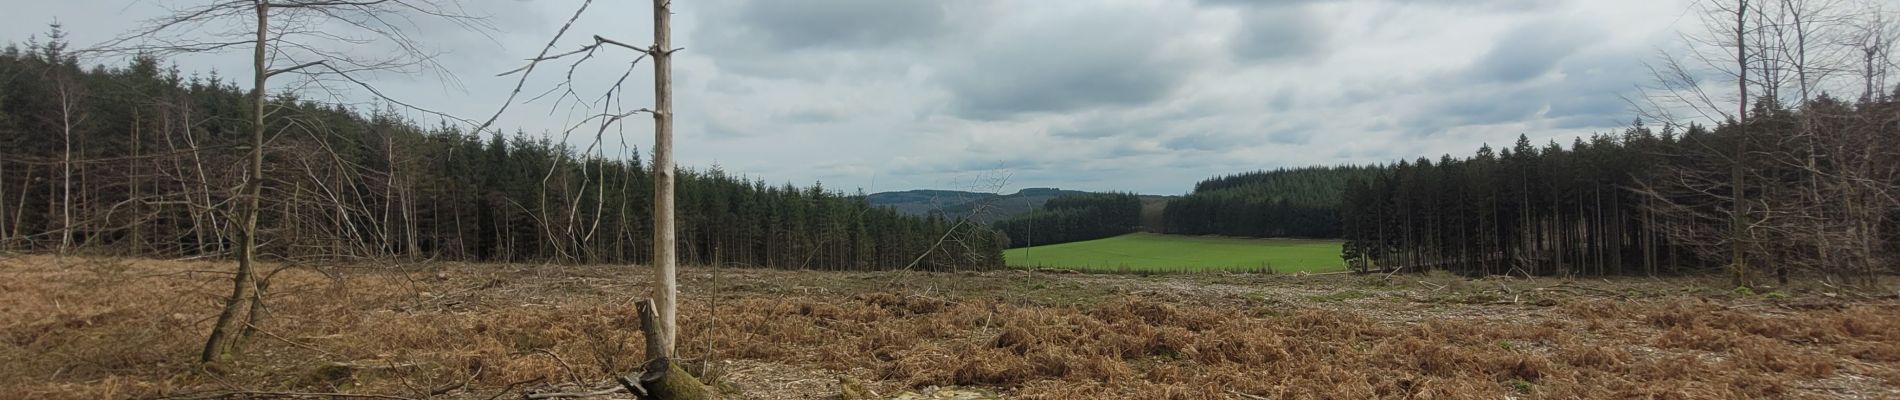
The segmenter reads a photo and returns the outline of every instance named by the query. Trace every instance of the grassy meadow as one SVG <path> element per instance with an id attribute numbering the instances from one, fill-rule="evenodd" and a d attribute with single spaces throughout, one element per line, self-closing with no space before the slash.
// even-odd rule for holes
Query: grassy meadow
<path id="1" fill-rule="evenodd" d="M 1278 272 L 1327 272 L 1344 270 L 1345 266 L 1340 257 L 1341 242 L 1336 240 L 1270 239 L 1169 235 L 1146 233 L 1136 233 L 1103 239 L 1005 250 L 1005 256 L 1008 266 L 1030 268 L 1041 267 L 1104 271 L 1157 272 L 1231 271 L 1257 271 L 1268 268 Z"/>

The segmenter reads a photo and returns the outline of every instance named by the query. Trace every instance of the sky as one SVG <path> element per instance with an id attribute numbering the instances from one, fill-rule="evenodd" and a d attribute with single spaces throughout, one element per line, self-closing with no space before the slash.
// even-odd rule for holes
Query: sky
<path id="1" fill-rule="evenodd" d="M 1011 192 L 1024 186 L 1179 195 L 1211 176 L 1280 167 L 1373 163 L 1444 155 L 1466 156 L 1484 143 L 1507 146 L 1523 133 L 1537 143 L 1620 129 L 1635 117 L 1627 97 L 1651 80 L 1644 64 L 1681 41 L 1678 33 L 1697 21 L 1687 0 L 1128 0 L 1068 1 L 996 0 L 685 0 L 674 2 L 676 152 L 679 165 L 722 170 L 767 181 L 871 192 L 929 188 Z M 496 76 L 525 65 L 573 14 L 583 0 L 468 0 L 458 3 L 464 13 L 485 17 L 475 28 L 409 15 L 409 36 L 436 56 L 436 74 L 367 73 L 361 78 L 397 101 L 471 120 L 485 120 L 504 104 L 519 75 Z M 23 43 L 58 19 L 76 48 L 98 44 L 190 2 L 106 0 L 45 1 L 5 0 L 7 12 L 0 14 L 0 40 Z M 565 80 L 569 59 L 537 67 L 518 100 L 495 123 L 496 128 L 548 136 L 583 149 L 595 144 L 597 128 L 569 129 L 604 108 L 547 97 L 525 101 Z M 628 43 L 651 43 L 651 8 L 646 1 L 602 0 L 592 3 L 553 52 L 573 51 L 596 35 Z M 576 95 L 593 100 L 624 74 L 635 53 L 607 48 L 573 70 Z M 249 78 L 249 51 L 173 56 L 179 69 Z M 599 154 L 620 157 L 633 145 L 645 153 L 652 142 L 650 119 L 637 116 L 599 139 Z M 627 75 L 622 110 L 651 106 L 652 72 L 644 59 Z M 360 91 L 302 93 L 368 107 L 374 96 Z M 196 34 L 213 35 L 240 30 L 249 22 L 240 19 L 204 26 Z M 366 43 L 342 50 L 371 56 L 392 50 L 386 43 Z M 441 122 L 428 113 L 405 109 L 405 114 L 430 126 Z M 285 81 L 272 90 L 310 89 Z"/>

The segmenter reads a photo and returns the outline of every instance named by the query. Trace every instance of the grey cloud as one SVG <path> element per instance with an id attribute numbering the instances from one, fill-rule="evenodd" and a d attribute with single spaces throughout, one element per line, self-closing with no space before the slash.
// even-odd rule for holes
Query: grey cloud
<path id="1" fill-rule="evenodd" d="M 1231 43 L 1232 51 L 1239 57 L 1248 61 L 1286 59 L 1314 54 L 1324 48 L 1330 32 L 1311 9 L 1304 6 L 1294 5 L 1274 7 L 1250 7 L 1241 10 L 1242 20 L 1240 31 Z"/>
<path id="2" fill-rule="evenodd" d="M 1627 123 L 1631 115 L 1619 97 L 1644 79 L 1640 64 L 1676 28 L 1652 0 L 1108 0 L 1087 2 L 1028 0 L 697 0 L 676 3 L 675 44 L 687 48 L 675 65 L 681 165 L 705 167 L 723 159 L 730 167 L 772 182 L 824 182 L 833 187 L 911 188 L 1006 168 L 1013 186 L 1050 186 L 1173 192 L 1211 174 L 1314 163 L 1378 162 L 1445 151 L 1467 155 L 1481 140 L 1507 144 L 1522 130 L 1542 140 L 1558 129 L 1595 130 Z M 428 77 L 376 76 L 374 82 L 422 106 L 486 117 L 515 81 L 491 76 L 539 50 L 581 0 L 464 0 L 472 12 L 496 17 L 494 40 L 424 20 L 412 34 L 446 53 L 442 60 L 470 86 L 468 95 L 436 96 Z M 93 2 L 21 1 L 14 13 L 0 13 L 0 34 L 19 40 L 41 31 L 52 16 L 65 15 L 77 43 L 93 43 L 154 12 L 152 2 L 138 2 L 126 12 L 89 18 Z M 571 49 L 593 33 L 637 43 L 648 38 L 644 3 L 596 1 L 557 50 Z M 567 116 L 537 103 L 514 107 L 499 124 L 540 133 L 568 126 Z M 185 72 L 244 71 L 244 55 L 186 59 Z M 577 82 L 611 83 L 623 70 L 625 58 L 579 71 Z M 1483 55 L 1415 63 L 1380 60 L 1472 52 Z M 628 143 L 644 145 L 647 126 L 627 125 Z M 809 154 L 828 154 L 826 162 L 813 165 Z M 559 68 L 536 78 L 559 79 Z"/>
<path id="3" fill-rule="evenodd" d="M 1433 109 L 1449 121 L 1460 125 L 1489 124 L 1523 119 L 1533 115 L 1543 108 L 1545 100 L 1534 91 L 1508 91 L 1493 93 L 1473 92 L 1462 95 Z"/>
<path id="4" fill-rule="evenodd" d="M 1402 122 L 1410 136 L 1426 136 L 1465 126 L 1493 124 L 1518 121 L 1532 121 L 1540 117 L 1547 119 L 1546 127 L 1559 129 L 1615 127 L 1634 115 L 1621 95 L 1643 81 L 1639 61 L 1618 59 L 1597 53 L 1550 67 L 1551 71 L 1560 72 L 1561 79 L 1521 83 L 1505 88 L 1454 91 L 1451 97 L 1424 108 Z"/>
<path id="5" fill-rule="evenodd" d="M 1084 118 L 1079 121 L 1072 121 L 1048 127 L 1044 132 L 1053 137 L 1071 139 L 1095 139 L 1113 137 L 1122 135 L 1125 127 L 1112 123 L 1108 123 L 1107 119 L 1101 118 Z"/>
<path id="6" fill-rule="evenodd" d="M 1296 88 L 1283 88 L 1275 93 L 1273 97 L 1267 102 L 1268 109 L 1272 111 L 1282 111 L 1290 109 L 1295 106 L 1298 101 L 1299 94 Z"/>
<path id="7" fill-rule="evenodd" d="M 1629 104 L 1621 97 L 1612 92 L 1594 93 L 1553 93 L 1549 111 L 1545 116 L 1556 118 L 1561 117 L 1584 116 L 1622 115 L 1632 115 Z"/>
<path id="8" fill-rule="evenodd" d="M 1271 130 L 1267 135 L 1268 140 L 1272 143 L 1279 144 L 1285 144 L 1302 145 L 1308 143 L 1311 137 L 1316 133 L 1313 131 L 1319 127 L 1309 124 L 1301 124 L 1293 126 Z"/>
<path id="9" fill-rule="evenodd" d="M 738 10 L 737 25 L 708 24 L 705 28 L 714 30 L 733 29 L 752 33 L 754 39 L 764 40 L 772 46 L 789 49 L 820 47 L 859 47 L 888 45 L 935 36 L 947 28 L 945 3 L 929 1 L 855 0 L 806 0 L 794 1 L 762 0 L 741 2 L 732 6 Z"/>
<path id="10" fill-rule="evenodd" d="M 848 116 L 844 111 L 835 109 L 817 108 L 811 108 L 807 107 L 785 112 L 779 113 L 778 119 L 783 121 L 795 123 L 832 123 L 846 120 Z"/>
<path id="11" fill-rule="evenodd" d="M 1413 138 L 1436 135 L 1450 130 L 1473 125 L 1484 125 L 1523 120 L 1534 116 L 1543 108 L 1547 101 L 1540 93 L 1539 88 L 1521 88 L 1513 90 L 1467 90 L 1451 94 L 1433 104 L 1420 107 L 1397 123 L 1397 127 L 1405 137 Z"/>
<path id="12" fill-rule="evenodd" d="M 1598 56 L 1582 57 L 1576 62 L 1567 63 L 1558 69 L 1564 74 L 1564 81 L 1549 94 L 1551 98 L 1551 109 L 1546 116 L 1553 117 L 1593 116 L 1614 121 L 1630 115 L 1630 105 L 1621 94 L 1647 81 L 1647 71 L 1638 60 L 1625 59 L 1606 54 Z"/>
<path id="13" fill-rule="evenodd" d="M 1142 105 L 1170 94 L 1187 76 L 1194 63 L 1178 55 L 1161 55 L 1168 34 L 1155 28 L 1154 17 L 1139 10 L 1115 10 L 1100 8 L 1088 8 L 1021 19 L 995 32 L 936 78 L 953 95 L 952 108 L 963 117 L 982 120 L 1004 119 L 1026 114 L 1067 112 L 1093 107 Z"/>
<path id="14" fill-rule="evenodd" d="M 743 138 L 755 136 L 758 132 L 751 132 L 722 121 L 718 119 L 709 119 L 702 124 L 703 130 L 706 136 L 718 139 L 730 139 Z"/>
<path id="15" fill-rule="evenodd" d="M 1234 144 L 1231 139 L 1207 133 L 1194 133 L 1176 137 L 1163 142 L 1161 146 L 1168 149 L 1179 150 L 1212 151 L 1224 149 Z"/>
<path id="16" fill-rule="evenodd" d="M 1376 2 L 1423 5 L 1445 7 L 1471 8 L 1496 11 L 1515 12 L 1524 12 L 1545 9 L 1558 4 L 1560 2 L 1547 0 L 1372 0 Z M 1196 0 L 1197 3 L 1216 6 L 1273 6 L 1342 3 L 1347 3 L 1353 0 Z"/>
<path id="17" fill-rule="evenodd" d="M 1108 159 L 1119 159 L 1123 158 L 1155 155 L 1163 152 L 1159 149 L 1142 146 L 1135 142 L 1129 141 L 1125 141 L 1114 146 L 1107 150 L 1106 155 Z"/>
<path id="18" fill-rule="evenodd" d="M 1628 122 L 1625 120 L 1620 120 L 1615 117 L 1596 115 L 1586 115 L 1588 116 L 1566 117 L 1552 119 L 1550 128 L 1563 129 L 1598 128 L 1614 126 Z"/>
<path id="19" fill-rule="evenodd" d="M 1548 20 L 1526 22 L 1504 34 L 1483 57 L 1476 61 L 1469 73 L 1471 79 L 1478 81 L 1519 82 L 1539 77 L 1551 71 L 1564 59 L 1605 33 L 1592 27 Z"/>
<path id="20" fill-rule="evenodd" d="M 1120 136 L 1124 134 L 1121 129 L 1112 129 L 1096 126 L 1089 127 L 1063 127 L 1051 129 L 1047 132 L 1054 137 L 1076 139 L 1094 139 Z"/>
<path id="21" fill-rule="evenodd" d="M 1158 119 L 1134 119 L 1111 116 L 1097 116 L 1084 118 L 1082 122 L 1075 123 L 1054 127 L 1047 131 L 1053 137 L 1072 139 L 1083 139 L 1124 138 L 1134 136 L 1155 134 L 1155 129 L 1162 124 Z"/>
<path id="22" fill-rule="evenodd" d="M 1250 132 L 1234 131 L 1221 132 L 1213 131 L 1203 131 L 1177 136 L 1161 143 L 1162 147 L 1175 150 L 1224 151 L 1265 143 L 1281 145 L 1302 145 L 1308 143 L 1321 127 L 1311 122 L 1294 122 Z"/>
<path id="23" fill-rule="evenodd" d="M 1334 152 L 1333 158 L 1339 160 L 1375 160 L 1380 163 L 1387 162 L 1393 162 L 1398 153 L 1395 149 L 1384 147 L 1349 147 L 1340 149 Z"/>
<path id="24" fill-rule="evenodd" d="M 1013 44 L 976 58 L 984 60 L 1013 60 L 1007 69 L 973 68 L 948 74 L 944 80 L 955 97 L 953 105 L 960 114 L 968 118 L 991 120 L 1029 113 L 1071 111 L 1096 106 L 1126 106 L 1143 104 L 1160 98 L 1169 93 L 1182 80 L 1173 65 L 1155 59 L 1142 59 L 1141 50 L 1124 51 L 1109 43 L 1079 44 L 1073 47 L 1049 49 L 1034 44 Z"/>
<path id="25" fill-rule="evenodd" d="M 1045 170 L 1043 161 L 1017 157 L 1000 159 L 992 158 L 971 158 L 958 161 L 948 165 L 941 165 L 933 167 L 941 169 L 929 172 L 962 172 L 996 170 L 1006 170 L 1014 172 Z"/>
<path id="26" fill-rule="evenodd" d="M 702 19 L 685 38 L 687 48 L 704 48 L 720 68 L 732 72 L 763 77 L 814 80 L 831 75 L 846 74 L 857 80 L 873 79 L 873 75 L 894 75 L 903 73 L 910 60 L 895 54 L 926 48 L 934 41 L 957 32 L 956 13 L 980 9 L 981 2 L 952 2 L 857 0 L 782 1 L 778 0 L 717 0 L 708 2 L 698 17 Z"/>

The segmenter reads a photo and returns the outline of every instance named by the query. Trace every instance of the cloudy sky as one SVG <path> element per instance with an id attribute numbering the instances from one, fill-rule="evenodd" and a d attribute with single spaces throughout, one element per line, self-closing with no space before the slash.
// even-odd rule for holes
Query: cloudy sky
<path id="1" fill-rule="evenodd" d="M 1541 142 L 1616 128 L 1634 116 L 1622 98 L 1648 79 L 1642 63 L 1680 42 L 1675 34 L 1697 20 L 1685 0 L 1108 0 L 1097 1 L 689 0 L 675 2 L 676 79 L 678 156 L 682 166 L 712 167 L 767 180 L 881 191 L 921 188 L 968 189 L 997 176 L 1008 176 L 1007 191 L 1031 186 L 1178 194 L 1211 175 L 1289 166 L 1379 162 L 1444 154 L 1467 155 L 1482 143 L 1509 144 L 1522 132 Z M 472 14 L 487 16 L 488 30 L 472 31 L 418 17 L 413 37 L 436 52 L 453 81 L 430 75 L 376 75 L 368 79 L 401 101 L 479 121 L 496 111 L 516 83 L 513 77 L 495 77 L 536 53 L 582 1 L 578 0 L 473 0 L 460 3 Z M 0 15 L 0 38 L 21 43 L 58 18 L 77 47 L 99 43 L 183 3 L 116 0 L 44 1 L 6 0 L 8 11 Z M 594 3 L 555 51 L 575 49 L 595 34 L 631 43 L 650 41 L 650 10 L 645 1 L 604 0 Z M 589 113 L 572 103 L 549 99 L 514 106 L 497 122 L 500 128 L 557 136 Z M 576 91 L 591 99 L 625 72 L 632 53 L 604 52 L 575 71 Z M 248 52 L 178 57 L 180 69 L 248 77 Z M 620 133 L 635 147 L 651 143 L 650 120 L 641 117 L 605 138 L 605 154 L 620 154 Z M 652 72 L 640 64 L 631 77 L 625 107 L 646 106 Z M 563 80 L 566 64 L 538 69 L 524 99 Z M 595 140 L 589 128 L 565 139 L 583 148 Z M 368 44 L 360 52 L 387 51 Z"/>

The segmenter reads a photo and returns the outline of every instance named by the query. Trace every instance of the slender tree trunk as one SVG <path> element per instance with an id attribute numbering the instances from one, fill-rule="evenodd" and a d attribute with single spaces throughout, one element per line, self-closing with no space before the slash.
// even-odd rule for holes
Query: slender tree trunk
<path id="1" fill-rule="evenodd" d="M 130 170 L 128 182 L 131 187 L 132 215 L 130 240 L 128 246 L 128 251 L 130 255 L 136 256 L 142 253 L 141 248 L 143 244 L 144 211 L 142 194 L 141 165 L 144 161 L 141 157 L 141 145 L 140 128 L 142 123 L 141 114 L 135 109 L 131 135 L 132 155 L 130 162 Z"/>
<path id="2" fill-rule="evenodd" d="M 23 175 L 16 209 L 12 220 L 14 221 L 10 237 L 20 237 L 23 232 L 22 222 L 27 206 L 27 196 L 31 190 L 30 185 L 34 176 L 36 165 L 29 163 Z M 30 240 L 28 246 L 31 247 Z"/>
<path id="3" fill-rule="evenodd" d="M 1738 70 L 1738 101 L 1737 128 L 1739 132 L 1731 165 L 1730 188 L 1731 203 L 1730 230 L 1731 267 L 1734 286 L 1749 286 L 1751 282 L 1745 258 L 1744 218 L 1747 212 L 1748 204 L 1744 199 L 1744 159 L 1747 149 L 1747 110 L 1749 105 L 1748 88 L 1746 26 L 1747 0 L 1738 0 L 1738 8 L 1735 21 L 1736 54 Z"/>
<path id="4" fill-rule="evenodd" d="M 676 357 L 677 321 L 676 240 L 674 198 L 675 174 L 672 150 L 672 110 L 670 20 L 670 0 L 654 0 L 654 45 L 649 50 L 654 61 L 656 105 L 653 115 L 656 124 L 653 174 L 655 187 L 653 216 L 654 220 L 654 262 L 658 287 L 656 297 L 663 354 L 648 357 Z"/>
<path id="5" fill-rule="evenodd" d="M 5 153 L 0 152 L 0 251 L 10 250 L 12 238 L 10 221 L 7 204 L 8 204 L 6 193 L 6 165 Z"/>
<path id="6" fill-rule="evenodd" d="M 386 163 L 386 177 L 384 190 L 380 232 L 382 239 L 380 245 L 383 255 L 397 255 L 397 239 L 392 232 L 391 215 L 396 206 L 395 187 L 397 178 L 396 161 L 393 152 L 393 140 L 394 133 L 390 131 L 384 131 Z"/>
<path id="7" fill-rule="evenodd" d="M 72 195 L 73 162 L 72 157 L 73 148 L 72 144 L 73 138 L 72 103 L 70 83 L 62 81 L 55 84 L 59 87 L 62 128 L 64 148 L 62 162 L 63 173 L 62 186 L 61 216 L 62 220 L 61 229 L 61 237 L 58 253 L 63 255 L 69 253 L 73 244 Z"/>
<path id="8" fill-rule="evenodd" d="M 253 286 L 256 245 L 256 230 L 260 204 L 265 128 L 263 121 L 265 111 L 267 74 L 265 62 L 267 41 L 268 3 L 262 0 L 254 2 L 257 22 L 253 64 L 254 69 L 252 151 L 244 187 L 244 206 L 239 234 L 238 268 L 233 279 L 234 286 L 232 294 L 227 300 L 208 338 L 201 357 L 202 362 L 215 361 L 225 351 L 228 332 L 233 326 L 242 303 Z"/>

